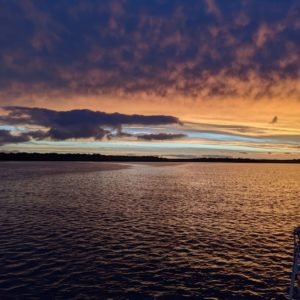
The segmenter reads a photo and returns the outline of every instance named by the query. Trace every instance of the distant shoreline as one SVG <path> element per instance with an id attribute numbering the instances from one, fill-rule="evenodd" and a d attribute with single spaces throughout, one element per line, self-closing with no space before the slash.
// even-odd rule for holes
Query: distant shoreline
<path id="1" fill-rule="evenodd" d="M 121 156 L 113 155 L 91 154 L 74 154 L 66 153 L 68 154 L 52 153 L 8 153 L 0 152 L 0 161 L 65 161 L 98 162 L 211 162 L 234 163 L 281 163 L 296 164 L 300 164 L 300 159 L 288 160 L 264 159 L 229 158 L 211 157 L 188 158 L 184 159 L 185 158 L 167 158 L 155 156 Z"/>

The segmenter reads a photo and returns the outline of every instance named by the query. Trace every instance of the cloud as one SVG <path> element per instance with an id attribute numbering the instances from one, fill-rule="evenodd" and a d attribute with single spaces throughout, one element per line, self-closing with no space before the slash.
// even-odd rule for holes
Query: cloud
<path id="1" fill-rule="evenodd" d="M 27 142 L 31 139 L 26 135 L 22 134 L 18 135 L 15 135 L 11 134 L 11 132 L 7 130 L 0 130 L 0 146 L 2 146 L 6 144 L 14 144 Z"/>
<path id="2" fill-rule="evenodd" d="M 134 1 L 90 0 L 58 3 L 52 0 L 37 1 L 33 0 L 23 1 L 11 0 L 1 2 L 0 17 L 0 59 L 2 71 L 0 75 L 0 87 L 4 95 L 12 99 L 29 94 L 45 95 L 45 91 L 62 95 L 100 95 L 105 94 L 130 95 L 144 93 L 162 96 L 173 94 L 180 94 L 202 98 L 215 96 L 260 98 L 264 96 L 275 97 L 279 96 L 299 97 L 299 75 L 300 59 L 298 54 L 300 49 L 299 28 L 300 4 L 296 1 L 268 1 L 262 5 L 260 0 L 244 1 L 222 1 L 214 0 L 198 1 L 172 0 Z"/>
<path id="3" fill-rule="evenodd" d="M 272 124 L 276 124 L 278 121 L 278 117 L 276 116 L 274 116 L 270 123 Z"/>
<path id="4" fill-rule="evenodd" d="M 217 5 L 215 0 L 205 0 L 207 6 L 207 10 L 209 14 L 210 13 L 214 15 L 214 16 L 218 18 L 218 20 L 222 20 L 222 16 L 221 11 L 220 11 L 218 6 Z"/>
<path id="5" fill-rule="evenodd" d="M 184 134 L 176 134 L 162 133 L 158 133 L 156 134 L 141 134 L 137 135 L 138 139 L 151 141 L 154 140 L 174 140 L 181 139 L 187 136 Z"/>
<path id="6" fill-rule="evenodd" d="M 141 115 L 128 115 L 116 113 L 111 114 L 98 111 L 84 110 L 56 111 L 47 109 L 11 106 L 2 108 L 8 112 L 8 114 L 0 116 L 0 123 L 7 125 L 16 125 L 39 126 L 44 130 L 29 131 L 26 136 L 31 138 L 40 140 L 44 139 L 61 140 L 85 138 L 93 138 L 99 141 L 106 136 L 110 138 L 113 136 L 122 136 L 127 135 L 121 131 L 122 125 L 145 125 L 143 126 L 156 125 L 181 124 L 177 117 L 160 115 L 147 116 Z M 113 134 L 110 130 L 117 130 L 117 134 Z"/>

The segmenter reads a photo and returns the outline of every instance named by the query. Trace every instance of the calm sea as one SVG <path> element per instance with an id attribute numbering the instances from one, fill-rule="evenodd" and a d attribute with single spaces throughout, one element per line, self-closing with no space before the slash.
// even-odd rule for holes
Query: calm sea
<path id="1" fill-rule="evenodd" d="M 189 298 L 230 299 L 284 299 L 287 293 L 292 262 L 293 244 L 291 230 L 300 223 L 300 165 L 194 163 L 190 164 L 133 164 L 128 166 L 115 164 L 89 163 L 15 163 L 0 163 L 0 299 L 150 299 L 154 298 L 171 299 Z"/>

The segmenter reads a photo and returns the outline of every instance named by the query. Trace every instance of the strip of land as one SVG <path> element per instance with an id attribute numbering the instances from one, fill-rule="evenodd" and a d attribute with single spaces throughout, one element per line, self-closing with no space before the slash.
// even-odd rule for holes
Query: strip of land
<path id="1" fill-rule="evenodd" d="M 119 156 L 113 155 L 91 154 L 77 154 L 47 153 L 27 153 L 23 152 L 13 153 L 8 153 L 2 152 L 0 155 L 0 161 L 73 161 L 96 162 L 207 162 L 250 163 L 281 163 L 298 164 L 300 163 L 300 159 L 287 160 L 265 159 L 251 159 L 241 158 L 219 157 L 180 158 L 169 158 L 154 156 Z"/>

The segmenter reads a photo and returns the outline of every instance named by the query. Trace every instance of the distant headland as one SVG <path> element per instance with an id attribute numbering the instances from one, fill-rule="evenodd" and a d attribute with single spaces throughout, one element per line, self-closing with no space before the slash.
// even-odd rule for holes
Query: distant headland
<path id="1" fill-rule="evenodd" d="M 210 157 L 188 158 L 168 158 L 156 156 L 125 156 L 113 155 L 91 154 L 68 153 L 64 154 L 60 153 L 30 153 L 22 152 L 12 153 L 0 152 L 0 161 L 67 161 L 100 162 L 213 162 L 236 163 L 279 163 L 300 164 L 300 159 L 287 160 L 265 159 L 253 159 L 241 158 L 219 157 Z"/>

